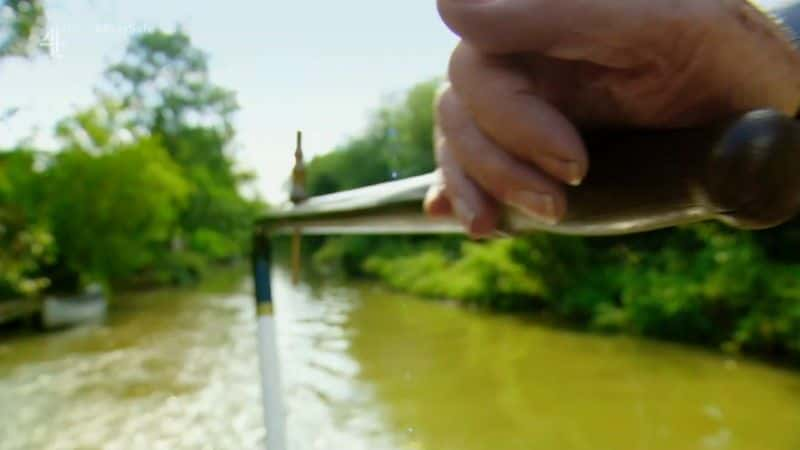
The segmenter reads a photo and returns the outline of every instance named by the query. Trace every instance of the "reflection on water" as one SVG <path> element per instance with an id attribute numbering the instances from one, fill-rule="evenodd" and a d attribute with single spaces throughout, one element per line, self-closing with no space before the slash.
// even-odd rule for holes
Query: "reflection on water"
<path id="1" fill-rule="evenodd" d="M 391 450 L 399 448 L 393 435 L 392 429 L 387 426 L 373 394 L 374 386 L 360 380 L 361 362 L 356 360 L 350 352 L 353 339 L 358 332 L 347 326 L 351 316 L 360 303 L 356 290 L 332 287 L 316 290 L 306 285 L 293 287 L 284 271 L 276 271 L 274 278 L 274 295 L 279 316 L 280 344 L 283 363 L 283 380 L 288 399 L 290 449 L 295 450 L 328 449 L 368 450 Z"/>
<path id="2" fill-rule="evenodd" d="M 349 289 L 330 285 L 291 287 L 283 271 L 276 272 L 275 286 L 292 450 L 340 449 L 355 450 L 514 450 L 682 450 L 795 450 L 800 448 L 800 374 L 677 347 L 625 338 L 602 337 L 549 329 L 512 317 L 492 316 L 394 294 L 369 285 Z M 124 296 L 106 326 L 38 336 L 0 339 L 0 449 L 257 449 L 263 446 L 253 310 L 246 282 L 221 293 L 162 292 Z"/>
<path id="3" fill-rule="evenodd" d="M 747 450 L 788 450 L 800 448 L 800 375 L 674 346 L 625 338 L 602 337 L 550 329 L 510 317 L 488 316 L 442 305 L 434 307 L 409 297 L 388 295 L 373 288 L 362 292 L 362 308 L 354 308 L 349 325 L 354 332 L 351 352 L 363 367 L 359 377 L 374 386 L 375 395 L 397 432 L 413 429 L 415 448 L 446 450 L 532 449 L 589 450 L 639 449 L 645 450 L 706 449 Z"/>

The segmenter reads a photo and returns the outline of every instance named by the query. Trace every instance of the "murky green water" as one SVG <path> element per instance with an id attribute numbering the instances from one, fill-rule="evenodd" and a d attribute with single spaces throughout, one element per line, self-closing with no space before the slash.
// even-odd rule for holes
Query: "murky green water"
<path id="1" fill-rule="evenodd" d="M 625 338 L 601 337 L 551 329 L 511 317 L 493 316 L 392 294 L 372 286 L 345 288 L 330 285 L 290 287 L 284 273 L 278 272 L 275 285 L 292 449 L 392 450 L 397 449 L 452 450 L 524 449 L 529 450 L 680 450 L 685 449 L 800 450 L 800 374 L 679 347 Z M 247 284 L 244 280 L 197 292 L 168 291 L 125 296 L 106 325 L 46 335 L 0 337 L 0 449 L 258 449 L 263 445 L 253 310 Z"/>

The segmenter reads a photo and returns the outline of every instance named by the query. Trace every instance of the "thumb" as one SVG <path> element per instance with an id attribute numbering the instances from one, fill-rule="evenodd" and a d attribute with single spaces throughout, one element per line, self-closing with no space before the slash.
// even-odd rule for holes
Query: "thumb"
<path id="1" fill-rule="evenodd" d="M 500 54 L 519 52 L 538 52 L 549 56 L 567 59 L 583 59 L 597 50 L 598 42 L 628 42 L 632 37 L 641 38 L 643 24 L 654 25 L 650 20 L 664 14 L 664 2 L 647 0 L 436 0 L 440 15 L 449 28 L 470 44 L 485 52 Z"/>

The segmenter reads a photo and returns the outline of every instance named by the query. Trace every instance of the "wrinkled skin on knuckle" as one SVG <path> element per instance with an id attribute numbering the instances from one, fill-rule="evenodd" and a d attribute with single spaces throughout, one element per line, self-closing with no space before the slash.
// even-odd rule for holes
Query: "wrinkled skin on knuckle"
<path id="1" fill-rule="evenodd" d="M 631 54 L 630 60 L 636 63 L 624 68 L 611 68 L 587 64 L 577 68 L 580 80 L 571 98 L 579 120 L 599 125 L 626 125 L 652 127 L 674 127 L 698 125 L 720 117 L 763 106 L 774 106 L 779 95 L 764 95 L 778 83 L 765 83 L 764 73 L 785 63 L 774 57 L 769 60 L 758 52 L 774 54 L 778 39 L 773 37 L 756 46 L 747 44 L 753 37 L 743 32 L 735 17 L 745 12 L 760 25 L 762 36 L 771 24 L 743 0 L 676 0 L 651 3 L 645 26 L 631 30 L 630 45 L 622 45 L 619 50 Z M 781 58 L 785 61 L 798 57 L 794 55 Z"/>
<path id="2" fill-rule="evenodd" d="M 745 1 L 722 0 L 728 22 L 733 23 L 743 37 L 742 41 L 747 40 L 750 45 L 743 47 L 743 51 L 750 51 L 751 59 L 747 64 L 757 75 L 753 76 L 755 82 L 750 85 L 750 93 L 755 95 L 751 100 L 744 96 L 739 100 L 760 102 L 764 104 L 747 104 L 751 107 L 771 107 L 790 115 L 795 113 L 800 102 L 800 56 L 788 33 L 753 5 Z M 738 74 L 741 80 L 750 79 L 748 71 L 743 71 Z"/>
<path id="3" fill-rule="evenodd" d="M 626 95 L 631 109 L 641 124 L 677 126 L 695 125 L 752 109 L 770 107 L 792 114 L 800 98 L 800 58 L 781 31 L 771 20 L 745 0 L 675 0 L 680 7 L 664 11 L 662 28 L 676 31 L 665 36 L 663 44 L 659 46 L 662 63 L 652 65 L 644 71 L 641 79 L 622 84 L 617 88 L 620 95 Z M 631 88 L 629 92 L 623 91 L 626 86 Z"/>
<path id="4" fill-rule="evenodd" d="M 711 97 L 718 95 L 703 65 L 708 58 L 705 54 L 708 50 L 717 51 L 708 36 L 715 26 L 714 21 L 718 16 L 708 0 L 678 0 L 653 3 L 648 26 L 641 29 L 637 49 L 630 49 L 639 53 L 636 64 L 629 68 L 620 70 L 610 70 L 598 75 L 597 85 L 603 87 L 610 101 L 618 111 L 618 122 L 650 127 L 690 125 L 699 120 L 694 116 L 704 117 L 708 108 L 702 104 L 714 102 Z"/>

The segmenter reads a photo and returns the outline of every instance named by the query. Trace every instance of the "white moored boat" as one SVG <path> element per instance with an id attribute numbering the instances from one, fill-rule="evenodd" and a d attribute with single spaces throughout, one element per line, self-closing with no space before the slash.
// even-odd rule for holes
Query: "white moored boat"
<path id="1" fill-rule="evenodd" d="M 100 323 L 105 319 L 107 311 L 107 299 L 102 289 L 98 286 L 91 286 L 82 294 L 71 296 L 52 296 L 45 299 L 42 306 L 41 317 L 41 324 L 46 329 L 61 328 L 91 323 Z"/>

